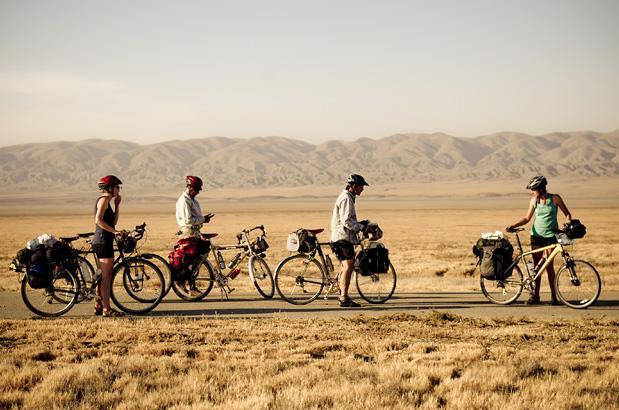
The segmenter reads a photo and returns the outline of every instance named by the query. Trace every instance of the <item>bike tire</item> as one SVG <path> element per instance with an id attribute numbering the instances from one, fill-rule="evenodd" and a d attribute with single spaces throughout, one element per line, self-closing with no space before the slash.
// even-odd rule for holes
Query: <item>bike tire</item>
<path id="1" fill-rule="evenodd" d="M 485 297 L 492 303 L 502 305 L 509 305 L 516 301 L 522 293 L 524 285 L 522 272 L 517 265 L 513 267 L 512 275 L 504 280 L 499 280 L 487 279 L 481 276 L 480 277 L 480 283 L 481 289 Z"/>
<path id="2" fill-rule="evenodd" d="M 213 287 L 215 280 L 215 274 L 213 269 L 208 260 L 203 259 L 194 270 L 192 274 L 192 278 L 187 281 L 181 281 L 189 284 L 193 281 L 199 293 L 198 295 L 191 295 L 187 289 L 185 289 L 184 284 L 179 281 L 172 281 L 172 288 L 175 294 L 180 298 L 187 301 L 198 301 L 204 299 L 209 294 Z"/>
<path id="3" fill-rule="evenodd" d="M 277 266 L 275 274 L 275 286 L 280 297 L 289 303 L 296 305 L 302 305 L 310 303 L 320 295 L 325 285 L 325 274 L 322 265 L 315 259 L 309 259 L 305 254 L 296 254 L 283 259 Z M 307 272 L 309 266 L 313 267 L 311 272 Z M 307 287 L 311 290 L 306 290 L 306 284 L 311 284 Z"/>
<path id="4" fill-rule="evenodd" d="M 275 290 L 273 275 L 266 261 L 261 256 L 252 255 L 249 259 L 248 264 L 250 277 L 254 285 L 258 291 L 265 299 L 269 299 L 273 297 Z"/>
<path id="5" fill-rule="evenodd" d="M 152 261 L 157 265 L 161 272 L 164 278 L 165 286 L 164 294 L 164 298 L 168 295 L 172 287 L 172 269 L 169 264 L 167 260 L 163 257 L 157 254 L 151 253 L 139 254 L 146 259 Z"/>
<path id="6" fill-rule="evenodd" d="M 153 310 L 162 301 L 165 285 L 162 273 L 155 264 L 145 259 L 138 257 L 128 258 L 125 263 L 120 263 L 115 266 L 112 275 L 112 282 L 110 296 L 115 305 L 121 310 L 130 314 L 144 314 Z M 148 280 L 148 287 L 144 287 L 144 279 Z M 140 288 L 136 287 L 139 283 L 143 284 Z M 123 275 L 119 280 L 118 274 Z M 132 286 L 136 286 L 134 290 Z"/>
<path id="7" fill-rule="evenodd" d="M 558 299 L 570 308 L 579 309 L 584 309 L 596 302 L 600 295 L 601 291 L 601 280 L 599 274 L 593 265 L 583 260 L 574 260 L 574 266 L 565 265 L 555 274 L 555 287 Z"/>
<path id="8" fill-rule="evenodd" d="M 359 272 L 355 272 L 355 282 L 358 293 L 366 302 L 373 304 L 380 304 L 385 302 L 391 298 L 395 290 L 397 281 L 396 271 L 390 262 L 388 272 L 382 273 L 373 273 L 367 276 L 362 276 Z"/>
<path id="9" fill-rule="evenodd" d="M 24 303 L 29 310 L 38 315 L 44 317 L 55 317 L 63 315 L 71 309 L 77 301 L 79 290 L 79 282 L 73 273 L 63 268 L 62 270 L 52 281 L 49 287 L 40 289 L 31 288 L 28 282 L 27 275 L 24 275 L 21 285 L 21 296 Z M 62 292 L 62 297 L 58 297 L 57 292 Z M 60 281 L 65 281 L 64 285 L 60 287 Z M 50 310 L 43 310 L 46 306 Z"/>

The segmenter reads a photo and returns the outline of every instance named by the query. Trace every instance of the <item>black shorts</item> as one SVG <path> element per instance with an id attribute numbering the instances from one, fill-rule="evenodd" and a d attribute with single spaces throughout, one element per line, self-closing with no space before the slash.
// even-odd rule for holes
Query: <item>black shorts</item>
<path id="1" fill-rule="evenodd" d="M 98 259 L 114 258 L 114 247 L 112 242 L 107 242 L 109 243 L 93 244 L 92 243 L 92 248 L 96 255 Z"/>
<path id="2" fill-rule="evenodd" d="M 556 237 L 548 237 L 548 238 L 537 236 L 533 236 L 533 234 L 530 238 L 532 251 L 533 250 L 551 245 L 557 243 L 557 241 Z"/>
<path id="3" fill-rule="evenodd" d="M 355 260 L 355 255 L 354 246 L 351 242 L 344 240 L 340 240 L 330 244 L 332 250 L 335 254 L 338 259 L 342 261 L 345 260 Z"/>

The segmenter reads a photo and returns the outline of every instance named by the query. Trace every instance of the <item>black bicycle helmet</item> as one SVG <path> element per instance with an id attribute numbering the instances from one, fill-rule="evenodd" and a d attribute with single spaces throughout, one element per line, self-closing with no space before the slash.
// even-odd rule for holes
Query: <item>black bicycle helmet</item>
<path id="1" fill-rule="evenodd" d="M 361 186 L 369 186 L 369 185 L 366 181 L 361 175 L 356 174 L 352 174 L 348 177 L 347 182 L 349 186 L 355 184 Z"/>
<path id="2" fill-rule="evenodd" d="M 535 176 L 531 179 L 526 187 L 526 189 L 535 190 L 539 189 L 543 189 L 545 188 L 547 184 L 547 180 L 544 176 L 540 175 L 536 176 Z"/>

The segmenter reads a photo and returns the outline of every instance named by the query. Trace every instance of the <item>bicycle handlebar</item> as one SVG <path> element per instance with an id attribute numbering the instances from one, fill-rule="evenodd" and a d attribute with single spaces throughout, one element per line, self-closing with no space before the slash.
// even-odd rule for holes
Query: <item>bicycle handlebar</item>
<path id="1" fill-rule="evenodd" d="M 247 233 L 249 233 L 255 230 L 260 230 L 264 236 L 265 234 L 266 236 L 266 232 L 264 228 L 264 225 L 259 225 L 254 227 L 253 227 L 249 229 L 243 229 L 242 232 Z"/>

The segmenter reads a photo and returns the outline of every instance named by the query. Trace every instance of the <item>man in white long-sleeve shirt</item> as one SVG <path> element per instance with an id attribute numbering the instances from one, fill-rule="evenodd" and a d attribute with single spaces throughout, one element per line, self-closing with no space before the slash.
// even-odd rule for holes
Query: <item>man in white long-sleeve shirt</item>
<path id="1" fill-rule="evenodd" d="M 204 223 L 208 223 L 214 214 L 210 214 L 203 215 L 199 202 L 195 198 L 202 189 L 203 182 L 198 176 L 186 176 L 186 189 L 179 197 L 176 204 L 176 219 L 181 232 L 181 237 L 187 237 L 191 236 L 200 237 L 200 229 Z"/>
<path id="2" fill-rule="evenodd" d="M 341 307 L 360 307 L 360 305 L 352 300 L 348 295 L 348 291 L 351 277 L 354 267 L 354 263 L 355 255 L 354 246 L 359 243 L 357 236 L 358 232 L 364 230 L 366 225 L 357 221 L 355 206 L 355 197 L 361 195 L 365 186 L 369 185 L 361 175 L 353 174 L 349 176 L 345 190 L 338 197 L 334 206 L 331 223 L 331 247 L 337 258 L 341 261 L 342 267 L 340 278 L 339 280 L 340 290 L 339 302 Z"/>

